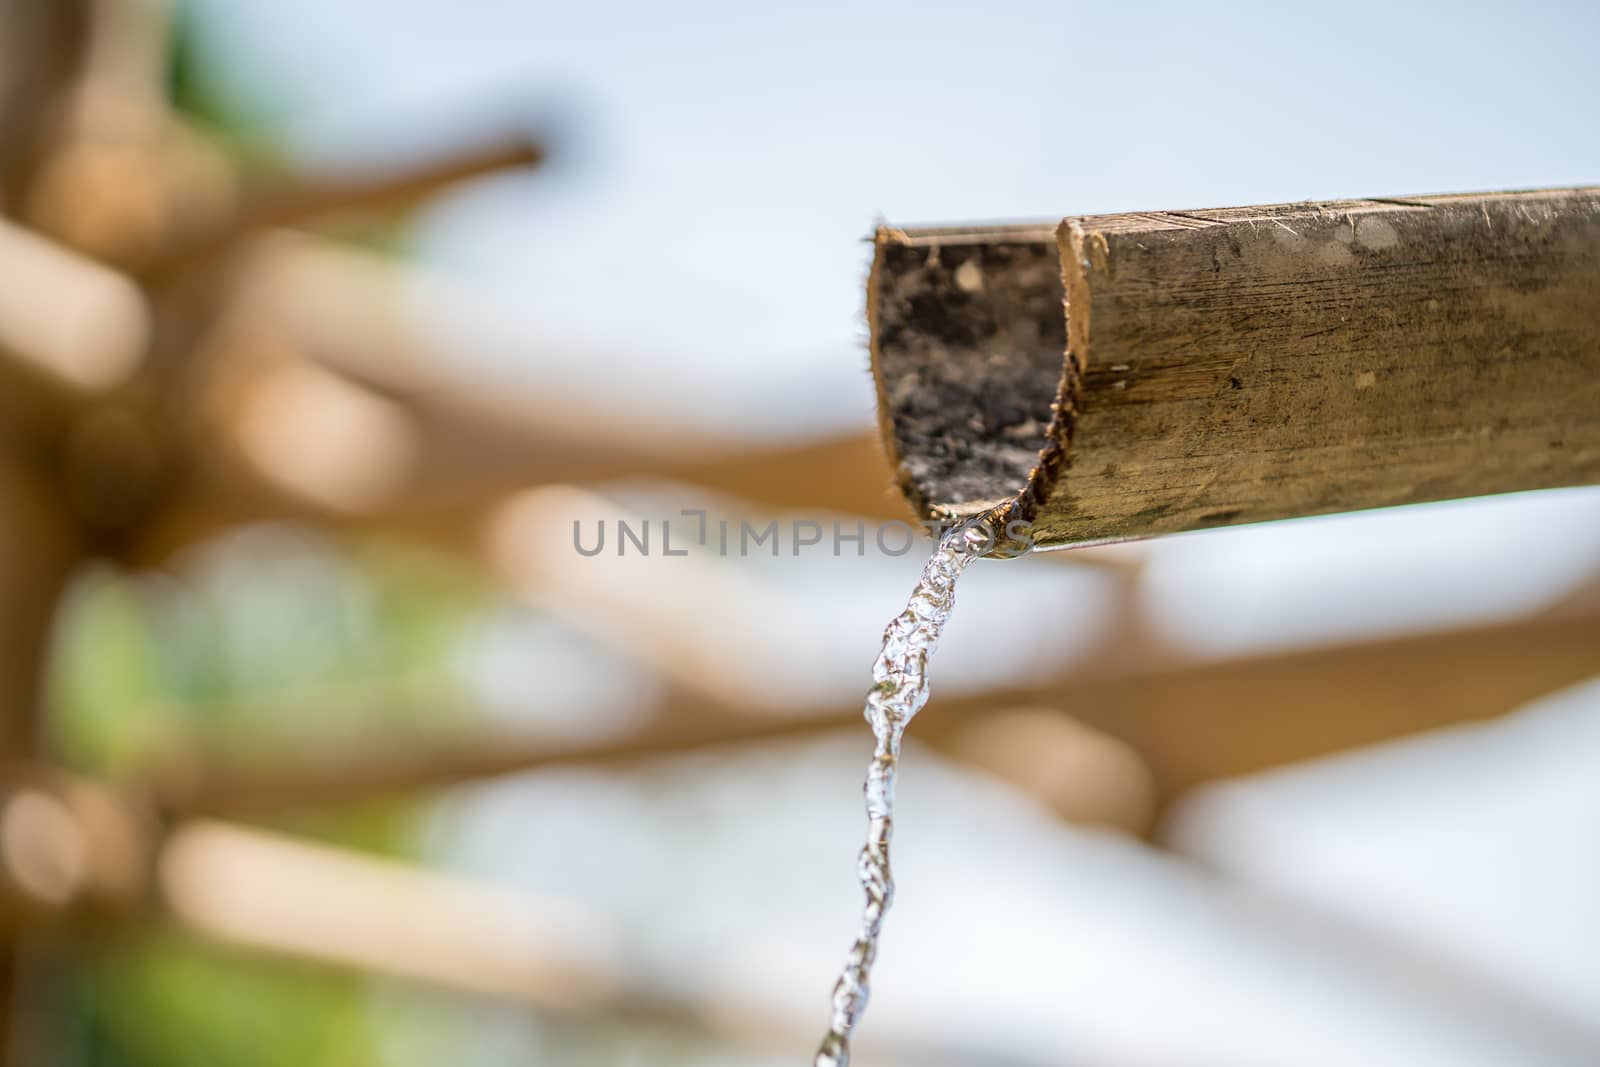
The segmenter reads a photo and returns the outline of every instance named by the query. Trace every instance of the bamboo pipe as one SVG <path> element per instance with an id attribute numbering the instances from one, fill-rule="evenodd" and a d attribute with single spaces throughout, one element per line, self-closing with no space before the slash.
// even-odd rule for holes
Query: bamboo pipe
<path id="1" fill-rule="evenodd" d="M 923 514 L 971 514 L 1013 499 L 1039 548 L 1124 539 L 1224 525 L 1600 481 L 1600 187 L 1077 217 L 1051 225 L 878 231 L 867 300 L 882 433 L 902 493 Z"/>

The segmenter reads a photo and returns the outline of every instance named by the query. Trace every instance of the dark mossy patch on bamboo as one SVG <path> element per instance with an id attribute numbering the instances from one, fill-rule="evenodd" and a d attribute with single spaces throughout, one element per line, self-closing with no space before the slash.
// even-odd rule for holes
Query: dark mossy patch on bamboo
<path id="1" fill-rule="evenodd" d="M 1017 494 L 1026 486 L 1047 444 L 1065 337 L 1060 270 L 1049 227 L 1015 231 L 1000 229 L 977 234 L 919 234 L 880 230 L 872 287 L 873 357 L 887 439 L 901 486 L 919 510 L 973 512 Z"/>

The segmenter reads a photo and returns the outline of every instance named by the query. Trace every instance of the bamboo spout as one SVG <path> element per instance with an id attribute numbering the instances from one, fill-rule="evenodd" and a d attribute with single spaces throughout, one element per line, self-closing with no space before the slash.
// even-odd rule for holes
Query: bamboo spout
<path id="1" fill-rule="evenodd" d="M 879 229 L 868 301 L 882 434 L 903 493 L 920 512 L 970 514 L 1015 498 L 1040 547 L 1123 539 L 1231 524 L 1600 481 L 1600 187 L 1077 217 L 1050 225 L 963 229 Z"/>

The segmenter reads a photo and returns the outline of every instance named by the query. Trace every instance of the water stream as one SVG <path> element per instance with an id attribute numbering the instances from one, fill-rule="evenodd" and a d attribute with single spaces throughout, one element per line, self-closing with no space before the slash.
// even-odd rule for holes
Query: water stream
<path id="1" fill-rule="evenodd" d="M 927 668 L 953 606 L 954 587 L 960 574 L 973 559 L 993 551 L 1006 514 L 996 511 L 953 527 L 940 538 L 906 607 L 885 629 L 882 648 L 873 668 L 873 684 L 866 697 L 865 715 L 876 740 L 864 787 L 868 826 L 866 842 L 858 857 L 857 871 L 866 897 L 860 930 L 833 991 L 831 1024 L 814 1058 L 814 1067 L 847 1067 L 850 1061 L 850 1041 L 869 1000 L 869 980 L 884 919 L 895 893 L 889 854 L 893 825 L 896 771 L 905 727 L 927 702 L 929 694 Z"/>

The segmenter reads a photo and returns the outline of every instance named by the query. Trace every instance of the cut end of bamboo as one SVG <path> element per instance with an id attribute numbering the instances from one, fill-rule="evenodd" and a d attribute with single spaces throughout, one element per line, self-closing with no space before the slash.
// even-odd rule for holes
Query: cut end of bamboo
<path id="1" fill-rule="evenodd" d="M 902 491 L 919 513 L 972 515 L 1017 498 L 1028 487 L 1043 456 L 1051 451 L 1054 403 L 1060 390 L 1065 336 L 1061 275 L 1051 226 L 986 229 L 912 231 L 880 228 L 868 297 L 873 361 L 882 430 Z"/>
<path id="2" fill-rule="evenodd" d="M 969 515 L 1012 501 L 1041 548 L 1508 491 L 1600 482 L 1600 188 L 1298 204 L 1068 218 L 1057 224 L 878 231 L 867 300 L 881 428 L 900 490 L 920 513 Z"/>

